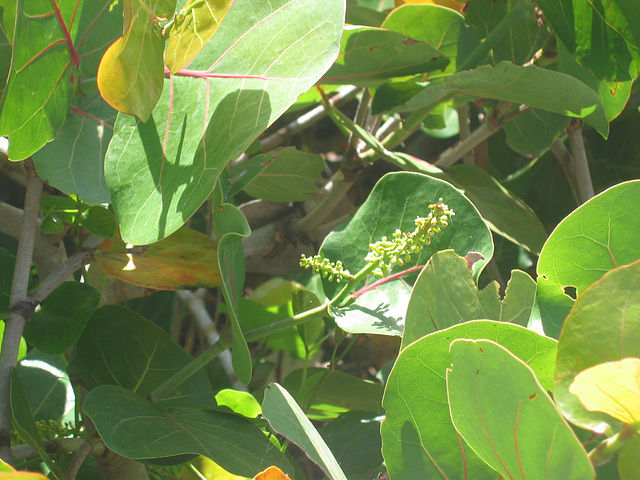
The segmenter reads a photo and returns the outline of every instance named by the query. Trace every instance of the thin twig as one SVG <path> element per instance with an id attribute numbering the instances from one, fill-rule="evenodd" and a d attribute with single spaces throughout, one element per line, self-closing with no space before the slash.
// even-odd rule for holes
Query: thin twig
<path id="1" fill-rule="evenodd" d="M 66 473 L 69 479 L 70 480 L 75 480 L 77 473 L 89 454 L 91 454 L 95 446 L 87 439 L 81 445 L 72 459 L 67 469 Z"/>
<path id="2" fill-rule="evenodd" d="M 459 130 L 460 140 L 464 141 L 466 139 L 471 135 L 471 131 L 469 117 L 469 108 L 468 104 L 456 107 L 456 109 L 458 116 Z M 463 164 L 467 165 L 471 165 L 475 164 L 475 155 L 473 151 L 469 151 L 468 153 L 463 156 Z"/>
<path id="3" fill-rule="evenodd" d="M 570 124 L 567 131 L 572 153 L 571 158 L 573 162 L 573 166 L 570 170 L 575 176 L 575 182 L 578 193 L 577 199 L 579 204 L 585 203 L 595 195 L 592 181 L 589 169 L 582 131 L 582 120 L 578 119 L 573 119 Z"/>
<path id="4" fill-rule="evenodd" d="M 39 206 L 43 183 L 37 174 L 32 159 L 26 159 L 25 165 L 28 175 L 25 197 L 25 203 L 21 233 L 18 245 L 10 301 L 10 307 L 11 317 L 6 322 L 0 357 L 0 457 L 7 463 L 13 463 L 10 445 L 11 423 L 11 414 L 10 395 L 12 370 L 16 366 L 20 341 L 24 327 L 33 312 L 29 305 L 27 294 L 33 253 L 38 223 Z"/>
<path id="5" fill-rule="evenodd" d="M 572 193 L 578 204 L 580 204 L 580 195 L 579 188 L 576 182 L 576 177 L 572 170 L 575 163 L 570 152 L 566 147 L 562 139 L 558 138 L 551 144 L 551 150 L 554 155 L 555 156 L 564 172 L 570 186 Z"/>

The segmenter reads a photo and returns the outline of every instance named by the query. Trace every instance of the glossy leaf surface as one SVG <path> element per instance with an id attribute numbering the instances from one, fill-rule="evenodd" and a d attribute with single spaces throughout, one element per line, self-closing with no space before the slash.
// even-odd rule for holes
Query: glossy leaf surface
<path id="1" fill-rule="evenodd" d="M 281 453 L 269 441 L 260 429 L 249 421 L 238 415 L 196 408 L 177 407 L 164 410 L 144 398 L 118 386 L 105 385 L 92 390 L 85 400 L 84 409 L 91 418 L 106 445 L 115 452 L 132 459 L 147 459 L 169 457 L 184 454 L 200 454 L 212 459 L 230 473 L 251 477 L 270 465 L 277 465 L 286 470 L 291 470 Z"/>
<path id="2" fill-rule="evenodd" d="M 121 240 L 107 241 L 96 254 L 97 263 L 104 272 L 123 281 L 155 290 L 172 290 L 191 287 L 208 286 L 219 286 L 221 282 L 221 274 L 218 264 L 217 251 L 218 243 L 209 237 L 194 230 L 184 227 L 159 242 L 146 246 L 127 247 Z"/>
<path id="3" fill-rule="evenodd" d="M 224 18 L 234 0 L 190 0 L 177 15 L 171 28 L 165 54 L 165 62 L 171 73 L 175 74 L 190 62 L 213 36 Z"/>
<path id="4" fill-rule="evenodd" d="M 447 373 L 447 382 L 452 421 L 458 431 L 480 457 L 505 478 L 520 479 L 559 479 L 586 480 L 595 478 L 595 473 L 585 450 L 571 428 L 556 409 L 551 399 L 528 366 L 506 349 L 489 340 L 457 340 L 452 343 L 450 351 L 452 366 Z"/>
<path id="5" fill-rule="evenodd" d="M 388 379 L 383 401 L 387 419 L 382 424 L 383 455 L 391 477 L 398 480 L 413 480 L 417 478 L 446 477 L 453 480 L 469 478 L 465 472 L 473 472 L 474 479 L 498 479 L 498 474 L 484 463 L 459 436 L 451 422 L 445 374 L 451 363 L 449 348 L 452 341 L 460 338 L 493 340 L 515 353 L 533 369 L 544 389 L 551 390 L 556 352 L 556 342 L 517 325 L 491 321 L 472 321 L 434 333 L 422 338 L 402 350 Z"/>
<path id="6" fill-rule="evenodd" d="M 107 181 L 124 241 L 135 244 L 147 244 L 165 237 L 180 227 L 210 195 L 218 176 L 227 162 L 239 156 L 262 131 L 294 103 L 298 95 L 308 90 L 332 63 L 338 52 L 344 17 L 344 0 L 255 2 L 251 0 L 236 0 L 215 35 L 215 41 L 209 42 L 181 74 L 166 79 L 162 96 L 152 115 L 145 124 L 121 113 L 116 121 L 114 137 L 108 149 L 105 168 Z"/>
<path id="7" fill-rule="evenodd" d="M 321 436 L 299 406 L 287 391 L 275 382 L 267 387 L 262 405 L 263 415 L 274 430 L 287 438 L 297 445 L 308 455 L 310 459 L 318 465 L 331 480 L 347 480 L 338 463 Z"/>
<path id="8" fill-rule="evenodd" d="M 579 373 L 599 364 L 631 357 L 640 358 L 640 299 L 637 293 L 640 288 L 640 260 L 632 264 L 614 269 L 580 295 L 565 323 L 559 342 L 557 365 L 555 374 L 554 397 L 559 408 L 568 419 L 579 426 L 601 432 L 610 425 L 617 429 L 621 424 L 608 415 L 586 410 L 578 398 L 569 391 L 570 386 Z M 621 299 L 614 306 L 613 299 Z"/>
<path id="9" fill-rule="evenodd" d="M 551 234 L 544 246 L 537 266 L 538 282 L 537 300 L 540 307 L 544 327 L 547 334 L 557 338 L 563 322 L 573 304 L 573 299 L 564 293 L 563 288 L 574 287 L 578 295 L 612 269 L 632 262 L 640 258 L 640 245 L 637 241 L 637 233 L 640 229 L 640 206 L 637 201 L 640 190 L 640 181 L 632 181 L 617 185 L 601 193 L 578 208 L 562 221 Z"/>

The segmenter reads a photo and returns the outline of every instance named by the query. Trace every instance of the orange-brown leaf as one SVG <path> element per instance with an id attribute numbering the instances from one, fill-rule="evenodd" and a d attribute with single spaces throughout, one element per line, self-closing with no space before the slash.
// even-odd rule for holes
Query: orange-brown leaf
<path id="1" fill-rule="evenodd" d="M 276 466 L 271 466 L 262 472 L 256 475 L 253 480 L 291 480 L 290 477 L 283 472 Z"/>

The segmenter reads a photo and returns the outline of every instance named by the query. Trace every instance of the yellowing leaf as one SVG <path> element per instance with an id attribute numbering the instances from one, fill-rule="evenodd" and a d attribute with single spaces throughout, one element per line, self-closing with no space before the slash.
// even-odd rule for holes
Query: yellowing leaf
<path id="1" fill-rule="evenodd" d="M 234 0 L 190 0 L 176 17 L 169 34 L 169 39 L 165 56 L 165 63 L 173 74 L 185 67 L 214 35 Z"/>
<path id="2" fill-rule="evenodd" d="M 221 279 L 217 258 L 217 242 L 205 235 L 185 227 L 157 243 L 145 246 L 134 246 L 126 245 L 121 241 L 106 241 L 95 256 L 98 264 L 105 273 L 129 283 L 157 290 L 171 290 L 190 287 L 204 286 L 211 287 L 220 285 Z"/>
<path id="3" fill-rule="evenodd" d="M 103 56 L 98 69 L 97 82 L 100 93 L 106 102 L 119 111 L 136 116 L 144 122 L 149 118 L 162 93 L 164 78 L 164 64 L 163 60 L 164 40 L 161 31 L 151 10 L 136 0 L 134 11 L 131 0 L 127 0 L 124 5 L 125 14 L 124 23 L 126 32 L 108 48 Z"/>
<path id="4" fill-rule="evenodd" d="M 396 7 L 400 6 L 404 4 L 428 4 L 442 6 L 450 8 L 459 12 L 463 10 L 465 3 L 464 1 L 448 0 L 395 0 L 395 5 Z"/>
<path id="5" fill-rule="evenodd" d="M 282 472 L 279 468 L 275 466 L 271 466 L 262 472 L 256 475 L 253 480 L 291 480 L 289 476 Z"/>
<path id="6" fill-rule="evenodd" d="M 596 365 L 581 372 L 577 375 L 569 388 L 570 393 L 577 396 L 587 410 L 603 412 L 626 423 L 633 423 L 640 422 L 640 358 L 626 358 L 621 360 Z"/>
<path id="7" fill-rule="evenodd" d="M 0 479 L 5 480 L 49 480 L 45 476 L 39 473 L 36 473 L 20 471 L 21 472 L 0 473 Z"/>

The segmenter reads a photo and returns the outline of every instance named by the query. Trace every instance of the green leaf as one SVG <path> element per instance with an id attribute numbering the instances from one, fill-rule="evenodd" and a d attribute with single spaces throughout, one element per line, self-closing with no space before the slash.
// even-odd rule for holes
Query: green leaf
<path id="1" fill-rule="evenodd" d="M 457 165 L 449 168 L 448 173 L 463 190 L 466 196 L 472 201 L 492 230 L 535 254 L 539 254 L 547 237 L 546 230 L 533 210 L 519 198 L 507 190 L 493 177 L 478 167 L 471 165 Z"/>
<path id="2" fill-rule="evenodd" d="M 12 425 L 25 440 L 37 453 L 51 471 L 55 479 L 68 480 L 67 477 L 54 459 L 47 452 L 37 426 L 19 375 L 15 371 L 11 378 L 11 397 Z"/>
<path id="3" fill-rule="evenodd" d="M 89 208 L 83 212 L 79 219 L 79 224 L 89 232 L 95 235 L 108 239 L 113 238 L 117 232 L 117 222 L 113 214 L 103 206 L 96 205 Z"/>
<path id="4" fill-rule="evenodd" d="M 163 238 L 179 228 L 209 196 L 221 171 L 228 162 L 237 157 L 304 92 L 310 88 L 332 63 L 338 52 L 344 17 L 344 0 L 316 0 L 257 2 L 250 0 L 236 0 L 215 35 L 215 41 L 209 42 L 189 65 L 192 73 L 168 77 L 161 99 L 146 124 L 126 115 L 119 114 L 105 162 L 106 177 L 123 239 L 131 244 L 146 244 Z"/>
<path id="5" fill-rule="evenodd" d="M 115 109 L 130 115 L 134 115 L 144 122 L 148 120 L 162 93 L 164 80 L 164 64 L 163 57 L 165 40 L 157 21 L 155 5 L 146 5 L 134 0 L 124 0 L 124 7 L 125 12 L 123 24 L 124 35 L 116 40 L 103 55 L 97 74 L 98 87 L 103 98 Z M 175 0 L 169 2 L 175 4 Z"/>
<path id="6" fill-rule="evenodd" d="M 568 479 L 583 480 L 595 478 L 595 473 L 586 452 L 571 428 L 556 409 L 553 402 L 528 366 L 506 349 L 489 340 L 456 340 L 451 345 L 452 368 L 447 371 L 447 382 L 452 421 L 457 430 L 481 458 L 504 478 L 517 479 Z"/>
<path id="7" fill-rule="evenodd" d="M 621 450 L 618 455 L 618 460 L 617 464 L 620 477 L 620 480 L 634 480 L 634 476 L 636 475 L 638 466 L 638 458 L 640 458 L 640 435 L 636 435 L 629 439 Z"/>
<path id="8" fill-rule="evenodd" d="M 83 201 L 102 203 L 111 202 L 104 175 L 104 160 L 108 145 L 111 140 L 116 111 L 103 101 L 98 93 L 94 92 L 74 99 L 69 113 L 56 139 L 48 143 L 33 156 L 37 171 L 40 177 L 56 188 L 68 194 L 77 194 Z"/>
<path id="9" fill-rule="evenodd" d="M 118 386 L 105 385 L 92 390 L 85 400 L 84 409 L 94 423 L 101 438 L 111 450 L 126 457 L 140 460 L 169 457 L 187 454 L 199 454 L 210 458 L 229 472 L 251 478 L 269 465 L 276 465 L 285 470 L 291 471 L 291 467 L 281 453 L 269 441 L 260 429 L 242 416 L 221 412 L 196 408 L 176 407 L 164 410 L 144 398 Z"/>
<path id="10" fill-rule="evenodd" d="M 556 341 L 514 324 L 486 321 L 471 321 L 426 336 L 402 350 L 388 379 L 383 401 L 387 419 L 382 424 L 383 455 L 391 478 L 398 480 L 414 480 L 418 478 L 436 478 L 463 479 L 468 478 L 466 472 L 473 472 L 474 480 L 495 480 L 497 474 L 480 459 L 459 436 L 451 423 L 445 378 L 446 371 L 451 365 L 449 348 L 452 341 L 459 338 L 494 340 L 515 353 L 535 371 L 541 384 L 548 390 L 552 389 L 556 347 Z"/>
<path id="11" fill-rule="evenodd" d="M 533 8 L 533 1 L 525 4 L 529 5 L 530 11 L 522 15 L 492 50 L 492 61 L 497 62 L 507 60 L 517 65 L 521 65 L 530 61 L 541 47 L 548 35 L 548 31 L 543 26 L 539 25 Z M 483 39 L 493 32 L 505 16 L 520 2 L 516 0 L 501 1 L 485 0 L 473 0 L 465 11 L 465 20 L 471 27 L 475 27 L 475 31 L 478 38 Z"/>
<path id="12" fill-rule="evenodd" d="M 318 195 L 318 188 L 314 181 L 321 179 L 320 173 L 324 170 L 324 159 L 319 155 L 301 152 L 293 148 L 285 148 L 276 150 L 252 158 L 251 162 L 260 163 L 261 171 L 242 189 L 252 197 L 275 202 L 307 201 L 312 200 Z"/>
<path id="13" fill-rule="evenodd" d="M 299 406 L 287 391 L 276 383 L 271 383 L 266 389 L 262 407 L 264 416 L 275 431 L 284 436 L 300 447 L 309 457 L 312 461 L 316 463 L 331 480 L 347 480 L 337 461 L 318 432 Z"/>
<path id="14" fill-rule="evenodd" d="M 213 36 L 227 13 L 234 0 L 190 0 L 177 15 L 171 28 L 165 54 L 165 61 L 172 74 L 176 73 L 187 65 Z"/>
<path id="15" fill-rule="evenodd" d="M 369 244 L 378 241 L 384 236 L 390 237 L 397 228 L 404 232 L 414 231 L 416 217 L 428 215 L 428 205 L 441 199 L 456 213 L 448 226 L 432 238 L 432 243 L 401 268 L 396 268 L 393 272 L 423 264 L 437 251 L 453 247 L 459 255 L 465 255 L 471 251 L 481 252 L 485 259 L 474 264 L 474 276 L 478 276 L 484 266 L 493 254 L 493 246 L 490 232 L 475 208 L 462 194 L 449 183 L 421 174 L 404 172 L 386 174 L 376 185 L 367 199 L 350 221 L 327 236 L 320 250 L 321 255 L 333 261 L 340 260 L 351 273 L 357 272 L 367 265 L 365 258 L 369 251 Z M 403 277 L 397 281 L 385 283 L 359 297 L 356 302 L 335 312 L 337 322 L 346 330 L 398 335 L 412 284 L 416 280 L 414 275 Z M 324 288 L 330 298 L 339 285 L 333 285 L 324 279 Z M 369 327 L 362 324 L 367 322 L 362 317 L 362 313 L 370 313 Z M 367 278 L 366 284 L 370 284 L 378 278 Z M 354 315 L 352 327 L 351 311 Z"/>
<path id="16" fill-rule="evenodd" d="M 321 79 L 320 83 L 333 84 L 376 85 L 389 78 L 418 74 L 444 69 L 450 62 L 442 52 L 427 43 L 414 39 L 400 33 L 378 28 L 347 26 L 343 34 L 339 58 Z"/>
<path id="17" fill-rule="evenodd" d="M 252 373 L 252 360 L 238 318 L 238 303 L 241 292 L 244 286 L 245 276 L 245 265 L 241 239 L 251 234 L 251 230 L 245 217 L 238 208 L 230 204 L 223 204 L 220 210 L 213 215 L 213 225 L 216 237 L 219 239 L 217 255 L 222 279 L 222 292 L 227 306 L 232 327 L 232 358 L 234 371 L 239 380 L 247 385 L 251 379 Z"/>
<path id="18" fill-rule="evenodd" d="M 21 337 L 18 355 L 18 361 L 26 356 L 28 348 L 24 337 Z M 0 322 L 0 353 L 1 351 L 1 340 L 4 338 L 5 322 Z M 8 318 L 11 316 L 7 313 L 6 318 Z M 8 296 L 7 294 L 7 305 L 8 303 Z M 0 301 L 2 300 L 0 297 Z"/>
<path id="19" fill-rule="evenodd" d="M 594 73 L 596 78 L 623 81 L 636 79 L 640 71 L 640 18 L 635 0 L 601 0 L 597 2 L 587 2 L 571 0 L 540 0 L 539 5 L 543 12 L 545 19 L 578 62 Z"/>
<path id="20" fill-rule="evenodd" d="M 81 3 L 44 0 L 19 0 L 17 4 L 17 15 L 13 40 L 14 46 L 7 88 L 4 93 L 2 112 L 0 116 L 0 135 L 9 137 L 9 157 L 15 161 L 25 159 L 37 151 L 47 142 L 53 140 L 66 120 L 70 102 L 78 87 L 83 56 L 100 49 L 96 44 L 100 36 L 96 37 L 93 31 L 108 27 L 118 17 L 118 9 L 108 10 L 112 0 L 101 0 Z"/>
<path id="21" fill-rule="evenodd" d="M 499 298 L 498 285 L 495 281 L 480 291 L 475 283 L 467 259 L 459 256 L 451 249 L 435 253 L 420 274 L 413 289 L 406 313 L 406 321 L 402 343 L 403 347 L 428 334 L 470 320 L 482 319 L 512 322 L 517 320 L 520 325 L 526 326 L 533 307 L 535 296 L 535 282 L 524 272 L 514 271 L 508 285 L 504 301 Z"/>
<path id="22" fill-rule="evenodd" d="M 16 369 L 35 420 L 53 420 L 63 423 L 75 424 L 75 394 L 69 377 L 66 371 L 66 361 L 62 356 L 45 354 L 33 348 L 28 356 L 20 361 Z"/>
<path id="23" fill-rule="evenodd" d="M 640 243 L 636 242 L 637 233 L 640 229 L 640 206 L 637 199 L 640 194 L 640 181 L 632 181 L 617 185 L 596 196 L 578 208 L 561 222 L 552 233 L 543 247 L 537 267 L 538 281 L 537 301 L 540 307 L 544 327 L 547 334 L 557 338 L 563 322 L 573 303 L 572 298 L 565 294 L 563 288 L 574 287 L 578 296 L 612 268 L 630 263 L 640 258 Z"/>
<path id="24" fill-rule="evenodd" d="M 455 73 L 442 83 L 429 85 L 403 105 L 394 109 L 394 111 L 409 112 L 432 106 L 444 100 L 463 95 L 478 98 L 488 98 L 521 104 L 572 117 L 582 118 L 606 138 L 609 131 L 607 116 L 601 100 L 593 90 L 575 78 L 565 74 L 532 66 L 523 67 L 504 61 L 494 67 L 486 65 L 473 70 Z"/>
<path id="25" fill-rule="evenodd" d="M 259 404 L 254 396 L 247 392 L 229 389 L 224 389 L 215 394 L 216 405 L 221 406 L 225 406 L 231 409 L 235 413 L 242 415 L 249 418 L 255 418 L 262 413 L 261 405 Z"/>
<path id="26" fill-rule="evenodd" d="M 76 342 L 82 333 L 91 315 L 98 306 L 100 299 L 100 293 L 89 284 L 76 282 L 64 282 L 55 289 L 42 303 L 39 310 L 34 313 L 30 321 L 25 325 L 24 336 L 29 343 L 45 353 L 52 354 L 60 354 L 64 352 Z"/>
<path id="27" fill-rule="evenodd" d="M 380 419 L 364 412 L 357 412 L 353 411 L 342 414 L 335 420 L 320 428 L 319 432 L 336 458 L 345 474 L 349 477 L 356 474 L 367 474 L 384 462 L 381 453 Z"/>
<path id="28" fill-rule="evenodd" d="M 507 143 L 512 150 L 524 155 L 537 155 L 548 149 L 555 139 L 563 132 L 570 122 L 569 118 L 563 115 L 538 109 L 529 109 L 502 125 L 507 137 Z"/>
<path id="29" fill-rule="evenodd" d="M 411 38 L 430 44 L 436 48 L 452 62 L 443 70 L 442 74 L 447 75 L 456 71 L 458 65 L 462 63 L 465 59 L 480 43 L 469 26 L 465 24 L 464 17 L 454 10 L 436 5 L 424 4 L 406 4 L 393 10 L 382 24 L 383 28 L 401 33 Z M 441 75 L 436 74 L 428 76 L 431 81 Z"/>
<path id="30" fill-rule="evenodd" d="M 102 307 L 94 312 L 77 344 L 75 357 L 72 364 L 73 370 L 81 376 L 86 386 L 91 389 L 101 385 L 117 385 L 143 396 L 148 394 L 193 358 L 175 343 L 163 329 L 125 307 L 111 305 Z M 213 403 L 213 395 L 210 384 L 204 371 L 200 371 L 177 387 L 172 393 L 158 402 L 159 406 L 191 406 L 196 407 Z"/>
<path id="31" fill-rule="evenodd" d="M 555 373 L 554 398 L 561 412 L 573 423 L 579 426 L 599 432 L 604 431 L 608 426 L 619 427 L 620 423 L 607 415 L 586 410 L 577 397 L 569 392 L 570 386 L 579 373 L 593 366 L 603 363 L 631 357 L 640 357 L 640 309 L 640 299 L 637 293 L 640 288 L 640 260 L 629 265 L 617 268 L 607 273 L 596 283 L 579 296 L 565 322 L 558 348 L 557 366 Z M 616 298 L 615 307 L 611 300 Z"/>

